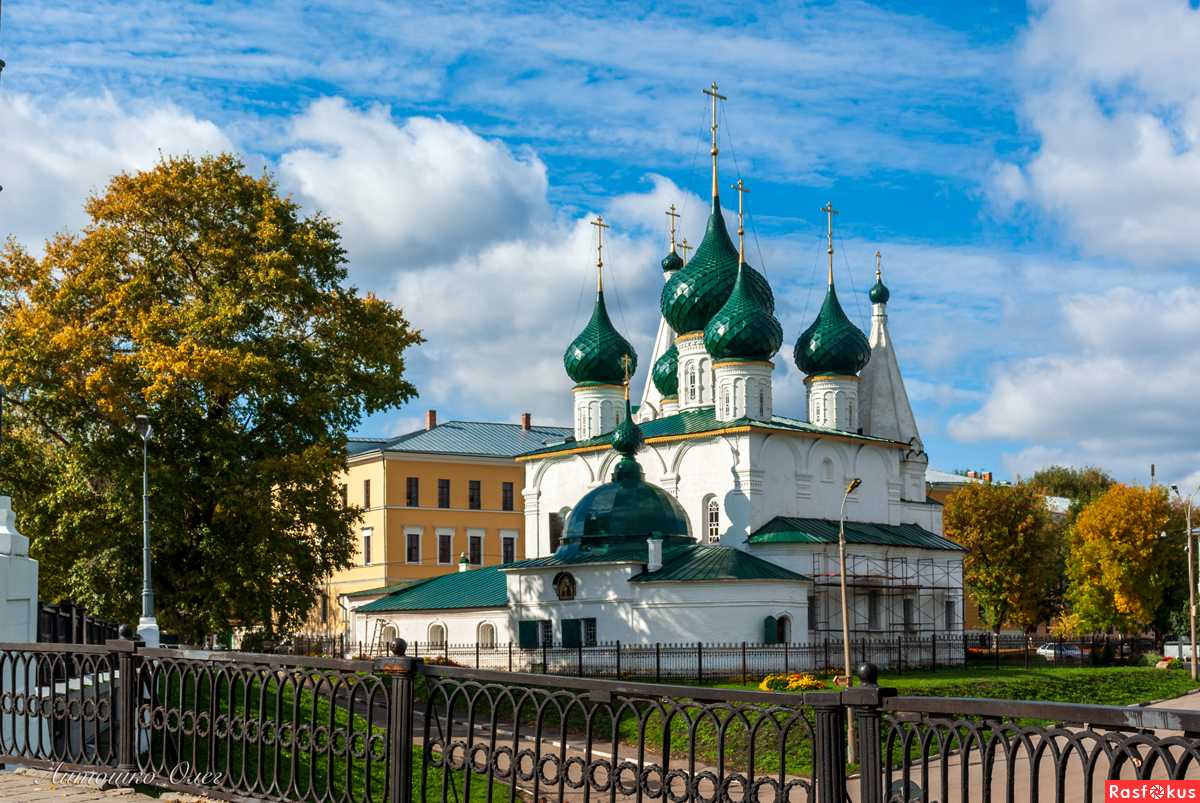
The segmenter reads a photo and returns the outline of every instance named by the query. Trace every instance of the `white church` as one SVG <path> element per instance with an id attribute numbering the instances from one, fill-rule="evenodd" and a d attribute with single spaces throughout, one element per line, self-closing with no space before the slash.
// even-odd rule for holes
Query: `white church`
<path id="1" fill-rule="evenodd" d="M 638 357 L 609 319 L 600 279 L 591 320 L 565 351 L 564 366 L 573 386 L 574 436 L 519 457 L 525 468 L 525 560 L 428 579 L 382 597 L 355 599 L 355 640 L 370 642 L 381 630 L 414 642 L 584 646 L 597 643 L 752 642 L 803 644 L 842 634 L 838 526 L 844 512 L 851 638 L 962 633 L 962 549 L 942 536 L 941 507 L 926 497 L 927 460 L 888 330 L 888 292 L 877 263 L 869 337 L 850 321 L 838 300 L 833 277 L 832 205 L 823 210 L 829 215 L 829 267 L 824 301 L 815 319 L 797 338 L 791 356 L 806 378 L 807 411 L 776 411 L 772 383 L 784 336 L 767 279 L 744 260 L 740 193 L 738 243 L 735 248 L 720 211 L 714 86 L 711 212 L 703 240 L 687 263 L 679 256 L 672 232 L 670 252 L 663 260 L 662 310 L 647 384 L 635 409 L 628 402 L 628 381 Z"/>

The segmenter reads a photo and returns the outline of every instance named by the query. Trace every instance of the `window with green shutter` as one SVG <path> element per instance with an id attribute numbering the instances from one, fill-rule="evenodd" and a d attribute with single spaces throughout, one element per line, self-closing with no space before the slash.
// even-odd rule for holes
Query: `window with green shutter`
<path id="1" fill-rule="evenodd" d="M 518 643 L 520 648 L 525 649 L 536 649 L 539 645 L 539 635 L 540 623 L 536 620 L 522 620 L 518 622 Z"/>
<path id="2" fill-rule="evenodd" d="M 582 646 L 582 621 L 579 619 L 563 619 L 561 623 L 562 633 L 562 647 L 575 648 Z"/>
<path id="3" fill-rule="evenodd" d="M 768 644 L 773 644 L 777 643 L 777 619 L 773 616 L 767 616 L 764 621 L 763 628 L 763 643 Z"/>

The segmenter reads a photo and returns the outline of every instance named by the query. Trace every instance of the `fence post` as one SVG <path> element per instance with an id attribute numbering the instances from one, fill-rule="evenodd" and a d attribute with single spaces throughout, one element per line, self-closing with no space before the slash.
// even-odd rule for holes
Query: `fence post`
<path id="1" fill-rule="evenodd" d="M 783 647 L 784 647 L 784 673 L 786 674 L 790 671 L 789 664 L 789 644 L 787 639 L 785 639 Z"/>
<path id="2" fill-rule="evenodd" d="M 1029 637 L 1026 637 L 1023 647 L 1024 653 L 1024 667 L 1027 671 L 1029 668 Z"/>
<path id="3" fill-rule="evenodd" d="M 696 662 L 696 671 L 697 683 L 700 684 L 703 682 L 702 662 L 702 643 L 697 641 Z"/>
<path id="4" fill-rule="evenodd" d="M 935 633 L 931 635 L 931 669 L 936 672 L 937 666 L 937 650 L 936 646 L 937 640 L 937 634 Z"/>
<path id="5" fill-rule="evenodd" d="M 396 638 L 390 644 L 391 656 L 375 660 L 375 671 L 390 676 L 389 703 L 389 728 L 391 735 L 388 750 L 387 799 L 392 803 L 411 803 L 413 783 L 414 693 L 415 678 L 420 659 L 404 656 L 408 646 L 404 639 Z M 369 775 L 365 783 L 370 784 Z"/>
<path id="6" fill-rule="evenodd" d="M 903 668 L 903 636 L 899 635 L 897 637 L 897 660 L 896 664 L 897 668 L 897 674 L 902 674 Z"/>
<path id="7" fill-rule="evenodd" d="M 655 642 L 655 678 L 657 683 L 661 683 L 661 646 L 660 642 Z"/>
<path id="8" fill-rule="evenodd" d="M 478 670 L 480 667 L 480 645 L 477 637 L 475 644 L 475 668 Z"/>
<path id="9" fill-rule="evenodd" d="M 885 803 L 883 784 L 883 765 L 881 743 L 881 706 L 884 700 L 896 694 L 896 689 L 881 688 L 877 685 L 878 671 L 874 664 L 867 663 L 860 668 L 859 677 L 863 685 L 848 689 L 842 693 L 842 699 L 849 707 L 855 719 L 857 750 L 860 772 L 859 803 Z"/>
<path id="10" fill-rule="evenodd" d="M 747 644 L 744 640 L 741 644 L 742 681 L 742 685 L 746 685 L 747 681 Z"/>
<path id="11" fill-rule="evenodd" d="M 842 692 L 810 692 L 803 695 L 803 702 L 814 709 L 815 721 L 814 765 L 813 769 L 818 803 L 843 803 L 846 799 L 846 710 L 842 703 Z"/>
<path id="12" fill-rule="evenodd" d="M 508 643 L 508 670 L 511 674 L 513 671 L 513 644 L 510 636 L 510 640 Z"/>
<path id="13" fill-rule="evenodd" d="M 1000 667 L 1000 661 L 999 644 L 1000 640 L 998 632 L 993 632 L 993 639 L 994 667 L 995 671 L 999 671 Z"/>
<path id="14" fill-rule="evenodd" d="M 542 664 L 543 674 L 548 674 L 548 660 L 547 655 L 548 649 L 546 641 L 544 639 L 541 644 L 542 652 Z"/>
<path id="15" fill-rule="evenodd" d="M 622 645 L 620 640 L 616 640 L 616 679 L 620 679 L 621 675 L 621 653 Z"/>
<path id="16" fill-rule="evenodd" d="M 828 672 L 830 667 L 830 649 L 829 636 L 824 636 L 824 663 L 823 672 Z"/>
<path id="17" fill-rule="evenodd" d="M 581 638 L 577 647 L 577 677 L 583 677 L 583 651 L 582 640 Z"/>
<path id="18" fill-rule="evenodd" d="M 143 645 L 129 625 L 122 625 L 119 633 L 120 639 L 106 640 L 105 644 L 109 651 L 116 654 L 116 664 L 119 675 L 117 687 L 117 710 L 115 714 L 117 729 L 117 769 L 122 772 L 137 772 L 137 726 L 139 701 L 137 697 L 137 678 L 139 658 L 136 654 L 137 648 Z"/>

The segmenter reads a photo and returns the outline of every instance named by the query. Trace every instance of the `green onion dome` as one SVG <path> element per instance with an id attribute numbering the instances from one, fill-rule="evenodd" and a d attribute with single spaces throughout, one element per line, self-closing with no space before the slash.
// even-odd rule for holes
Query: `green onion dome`
<path id="1" fill-rule="evenodd" d="M 876 278 L 876 283 L 869 289 L 869 299 L 874 304 L 886 304 L 890 297 L 890 290 L 882 283 L 881 275 L 877 271 Z"/>
<path id="2" fill-rule="evenodd" d="M 676 251 L 672 250 L 663 259 L 661 263 L 662 270 L 665 272 L 673 272 L 678 270 L 684 266 L 682 258 Z"/>
<path id="3" fill-rule="evenodd" d="M 645 481 L 643 471 L 635 456 L 643 441 L 641 430 L 633 419 L 627 399 L 625 417 L 612 436 L 613 448 L 623 454 L 613 472 L 611 481 L 594 489 L 583 496 L 571 511 L 565 530 L 562 544 L 555 556 L 568 559 L 584 554 L 637 551 L 644 555 L 646 550 L 646 539 L 653 536 L 672 544 L 690 543 L 687 515 L 678 501 L 662 488 Z"/>
<path id="4" fill-rule="evenodd" d="M 651 378 L 654 385 L 664 397 L 675 397 L 678 392 L 678 350 L 673 342 L 655 363 L 652 369 Z"/>
<path id="5" fill-rule="evenodd" d="M 824 302 L 816 319 L 797 339 L 793 357 L 799 369 L 809 375 L 857 374 L 869 361 L 871 352 L 868 338 L 848 319 L 838 300 L 834 286 L 830 282 Z"/>
<path id="6" fill-rule="evenodd" d="M 714 198 L 705 236 L 686 266 L 674 273 L 664 286 L 661 298 L 662 315 L 678 334 L 703 330 L 709 321 L 724 304 L 733 288 L 738 270 L 738 253 L 730 237 L 720 210 L 719 199 Z M 760 306 L 773 313 L 774 309 L 774 297 L 766 278 L 753 269 L 747 267 L 746 291 Z"/>
<path id="7" fill-rule="evenodd" d="M 746 277 L 751 269 L 749 265 L 742 264 L 739 268 L 733 289 L 725 303 L 706 325 L 704 339 L 706 350 L 715 360 L 730 359 L 769 360 L 779 349 L 783 341 L 782 327 L 773 314 L 758 303 L 748 290 Z"/>
<path id="8" fill-rule="evenodd" d="M 598 290 L 592 318 L 563 354 L 564 364 L 567 374 L 576 384 L 593 383 L 621 384 L 625 378 L 625 369 L 622 363 L 625 356 L 630 358 L 630 374 L 636 370 L 637 356 L 632 346 L 612 325 L 605 306 L 603 290 Z"/>

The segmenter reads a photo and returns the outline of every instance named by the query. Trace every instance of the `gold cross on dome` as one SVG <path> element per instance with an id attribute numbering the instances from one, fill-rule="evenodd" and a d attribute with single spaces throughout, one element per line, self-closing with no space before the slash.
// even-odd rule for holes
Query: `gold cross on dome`
<path id="1" fill-rule="evenodd" d="M 718 100 L 727 100 L 727 97 L 718 93 L 718 85 L 714 80 L 709 89 L 701 89 L 703 93 L 711 97 L 712 101 L 711 141 L 712 173 L 712 195 L 715 199 L 718 194 L 717 159 L 719 151 L 718 144 Z"/>
<path id="2" fill-rule="evenodd" d="M 633 361 L 629 354 L 623 354 L 620 359 L 620 363 L 623 370 L 624 378 L 624 383 L 626 399 L 629 397 L 629 387 L 632 371 Z"/>
<path id="3" fill-rule="evenodd" d="M 679 247 L 683 254 L 683 258 L 685 265 L 688 258 L 688 253 L 694 248 L 689 245 L 687 240 L 688 239 L 684 238 L 681 243 Z"/>
<path id="4" fill-rule="evenodd" d="M 676 221 L 680 216 L 676 211 L 675 205 L 671 204 L 666 214 L 669 218 L 670 234 L 670 250 L 673 254 L 676 250 Z"/>
<path id="5" fill-rule="evenodd" d="M 881 253 L 878 249 L 875 254 L 876 260 L 876 271 L 875 273 L 877 281 L 881 279 Z"/>
<path id="6" fill-rule="evenodd" d="M 738 191 L 738 227 L 737 232 L 739 240 L 739 264 L 745 263 L 744 254 L 744 217 L 743 196 L 750 191 L 745 185 L 743 180 L 739 178 L 736 184 L 731 186 Z"/>
<path id="7" fill-rule="evenodd" d="M 603 287 L 602 282 L 603 258 L 603 230 L 610 227 L 605 223 L 602 216 L 598 215 L 590 224 L 596 227 L 597 237 L 597 262 L 596 262 L 598 281 L 598 291 L 602 291 Z"/>
<path id="8" fill-rule="evenodd" d="M 831 200 L 819 211 L 827 214 L 828 220 L 828 246 L 827 251 L 829 259 L 828 274 L 828 285 L 833 286 L 833 256 L 834 252 L 832 232 L 832 226 L 833 216 L 839 214 L 838 210 L 834 209 Z"/>

